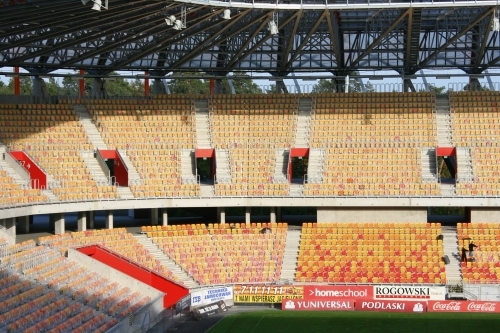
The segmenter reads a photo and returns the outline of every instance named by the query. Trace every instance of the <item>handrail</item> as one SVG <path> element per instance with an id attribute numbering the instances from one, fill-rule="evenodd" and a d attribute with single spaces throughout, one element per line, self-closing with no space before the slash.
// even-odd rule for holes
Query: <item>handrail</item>
<path id="1" fill-rule="evenodd" d="M 101 154 L 99 149 L 97 149 L 96 152 L 95 156 L 98 163 L 106 178 L 109 180 L 111 175 L 111 172 L 105 161 Z"/>

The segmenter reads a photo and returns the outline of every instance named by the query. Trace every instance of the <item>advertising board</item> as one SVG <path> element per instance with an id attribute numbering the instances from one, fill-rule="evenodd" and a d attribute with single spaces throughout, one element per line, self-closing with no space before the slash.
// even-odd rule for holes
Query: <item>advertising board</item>
<path id="1" fill-rule="evenodd" d="M 304 299 L 369 299 L 373 299 L 373 286 L 349 286 L 341 285 L 337 286 L 331 285 L 319 285 L 315 286 L 304 286 Z"/>
<path id="2" fill-rule="evenodd" d="M 191 309 L 197 308 L 197 307 L 205 305 L 214 303 L 218 301 L 224 301 L 227 306 L 233 306 L 233 286 L 220 286 L 222 287 L 210 288 L 202 289 L 191 292 Z"/>
<path id="3" fill-rule="evenodd" d="M 213 315 L 219 313 L 227 311 L 227 308 L 225 302 L 221 300 L 217 302 L 201 306 L 192 310 L 192 312 L 197 320 L 207 319 L 208 317 Z"/>
<path id="4" fill-rule="evenodd" d="M 355 301 L 352 299 L 343 300 L 339 299 L 310 300 L 292 299 L 283 299 L 282 304 L 282 310 L 295 311 L 353 311 L 355 306 Z"/>
<path id="5" fill-rule="evenodd" d="M 183 310 L 187 308 L 191 305 L 191 295 L 189 294 L 185 296 L 176 303 L 176 314 L 180 313 Z"/>
<path id="6" fill-rule="evenodd" d="M 476 301 L 453 301 L 428 301 L 428 312 L 465 312 L 500 313 L 500 302 Z"/>
<path id="7" fill-rule="evenodd" d="M 446 290 L 444 286 L 412 286 L 390 285 L 378 285 L 373 287 L 373 299 L 394 299 L 407 300 L 411 299 L 434 300 L 444 300 L 446 295 Z"/>
<path id="8" fill-rule="evenodd" d="M 283 299 L 303 299 L 303 286 L 285 285 L 243 285 L 234 285 L 234 303 L 281 303 Z"/>
<path id="9" fill-rule="evenodd" d="M 356 311 L 363 311 L 386 312 L 401 312 L 418 313 L 422 313 L 426 311 L 426 301 L 411 301 L 389 300 L 362 300 L 360 301 L 356 301 L 355 308 Z"/>

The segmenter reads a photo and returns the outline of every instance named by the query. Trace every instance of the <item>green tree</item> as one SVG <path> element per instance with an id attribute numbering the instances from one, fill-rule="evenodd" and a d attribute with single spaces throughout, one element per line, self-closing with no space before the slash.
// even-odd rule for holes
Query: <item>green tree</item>
<path id="1" fill-rule="evenodd" d="M 0 95 L 4 95 L 13 94 L 13 90 L 11 90 L 9 86 L 2 81 L 0 81 Z"/>
<path id="2" fill-rule="evenodd" d="M 262 94 L 263 92 L 261 88 L 257 84 L 252 81 L 251 77 L 244 73 L 239 72 L 235 72 L 235 75 L 243 78 L 232 79 L 233 86 L 236 94 Z M 221 86 L 222 93 L 231 93 L 231 91 L 228 80 L 222 80 L 222 88 Z"/>
<path id="3" fill-rule="evenodd" d="M 48 81 L 49 82 L 45 81 L 46 91 L 47 89 L 47 94 L 51 96 L 56 96 L 60 94 L 61 93 L 60 88 L 61 88 L 58 83 L 54 77 L 49 77 Z"/>
<path id="4" fill-rule="evenodd" d="M 181 78 L 183 79 L 172 79 L 169 84 L 169 89 L 171 94 L 208 94 L 210 91 L 209 82 L 204 80 L 198 79 L 193 79 L 185 78 L 187 79 Z"/>
<path id="5" fill-rule="evenodd" d="M 430 92 L 434 92 L 436 96 L 444 96 L 448 94 L 448 91 L 447 91 L 445 86 L 437 87 L 433 84 L 428 84 L 428 89 Z M 425 89 L 421 89 L 420 91 L 426 91 Z"/>

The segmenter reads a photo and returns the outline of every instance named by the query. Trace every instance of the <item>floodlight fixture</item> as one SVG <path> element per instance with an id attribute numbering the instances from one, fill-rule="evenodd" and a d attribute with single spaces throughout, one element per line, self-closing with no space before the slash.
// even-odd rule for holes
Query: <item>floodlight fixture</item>
<path id="1" fill-rule="evenodd" d="M 183 26 L 182 21 L 178 20 L 176 20 L 173 27 L 174 30 L 182 30 L 183 28 Z"/>
<path id="2" fill-rule="evenodd" d="M 166 18 L 165 17 L 166 24 L 170 26 L 174 25 L 175 21 L 176 21 L 176 17 L 173 15 L 171 15 Z"/>
<path id="3" fill-rule="evenodd" d="M 102 9 L 100 8 L 108 9 L 108 0 L 104 0 L 104 6 L 102 0 L 81 0 L 81 1 L 83 5 L 87 5 L 90 2 L 94 3 L 93 4 L 92 10 L 99 11 Z"/>
<path id="4" fill-rule="evenodd" d="M 225 9 L 223 12 L 223 19 L 228 20 L 232 19 L 231 18 L 231 13 L 230 9 Z"/>
<path id="5" fill-rule="evenodd" d="M 91 1 L 92 0 L 81 0 L 82 4 L 85 5 Z"/>
<path id="6" fill-rule="evenodd" d="M 498 32 L 499 30 L 500 32 L 500 23 L 498 10 L 495 10 L 494 13 L 491 26 L 492 31 Z"/>
<path id="7" fill-rule="evenodd" d="M 268 27 L 270 34 L 275 35 L 279 33 L 278 24 L 278 13 L 274 11 L 272 20 L 268 23 Z"/>

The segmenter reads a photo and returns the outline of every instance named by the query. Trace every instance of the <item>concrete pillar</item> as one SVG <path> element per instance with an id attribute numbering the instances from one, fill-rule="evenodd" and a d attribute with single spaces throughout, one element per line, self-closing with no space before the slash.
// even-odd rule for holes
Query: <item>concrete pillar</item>
<path id="1" fill-rule="evenodd" d="M 32 216 L 22 216 L 18 218 L 18 227 L 20 232 L 23 233 L 29 233 L 30 217 Z"/>
<path id="2" fill-rule="evenodd" d="M 94 229 L 95 216 L 95 212 L 93 211 L 89 211 L 86 213 L 87 223 L 87 228 L 90 229 Z"/>
<path id="3" fill-rule="evenodd" d="M 168 213 L 167 208 L 163 208 L 161 209 L 162 215 L 162 224 L 163 226 L 167 226 L 168 224 Z"/>
<path id="4" fill-rule="evenodd" d="M 270 207 L 270 222 L 273 223 L 277 222 L 276 217 L 276 207 Z"/>
<path id="5" fill-rule="evenodd" d="M 105 83 L 105 81 L 101 78 L 94 78 L 92 93 L 93 98 L 100 99 L 106 98 Z"/>
<path id="6" fill-rule="evenodd" d="M 5 228 L 6 229 L 6 233 L 14 238 L 16 237 L 16 225 L 15 218 L 8 218 L 4 219 L 2 224 Z"/>
<path id="7" fill-rule="evenodd" d="M 113 211 L 111 210 L 107 210 L 106 213 L 106 229 L 113 229 Z"/>
<path id="8" fill-rule="evenodd" d="M 283 222 L 282 217 L 282 212 L 281 207 L 276 207 L 276 216 L 277 222 Z"/>
<path id="9" fill-rule="evenodd" d="M 54 224 L 55 229 L 55 234 L 64 234 L 65 232 L 65 221 L 64 214 L 60 213 L 56 213 L 52 215 L 54 215 L 54 219 L 55 223 Z"/>
<path id="10" fill-rule="evenodd" d="M 34 76 L 32 79 L 33 86 L 32 91 L 33 96 L 35 96 L 43 98 L 48 96 L 48 91 L 47 93 L 46 85 L 44 80 L 38 76 Z"/>
<path id="11" fill-rule="evenodd" d="M 251 221 L 251 207 L 246 207 L 245 212 L 245 223 L 250 223 Z"/>
<path id="12" fill-rule="evenodd" d="M 158 225 L 158 208 L 151 208 L 150 211 L 150 217 L 151 225 L 154 226 Z"/>
<path id="13" fill-rule="evenodd" d="M 54 231 L 55 229 L 55 215 L 53 214 L 49 214 L 49 231 Z"/>
<path id="14" fill-rule="evenodd" d="M 85 231 L 87 228 L 87 212 L 78 212 L 78 231 Z"/>
<path id="15" fill-rule="evenodd" d="M 226 218 L 225 211 L 225 207 L 219 207 L 217 208 L 218 212 L 218 222 L 222 224 L 225 224 L 225 216 Z"/>

